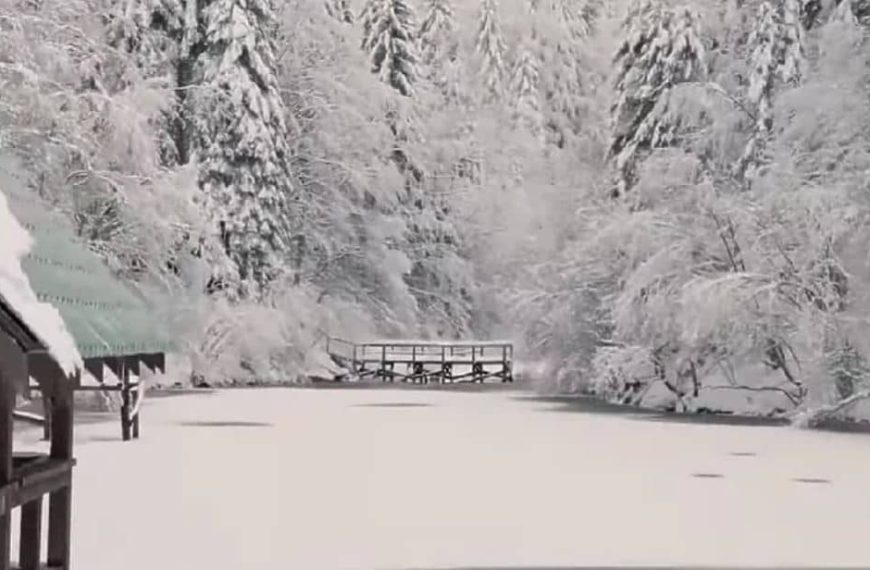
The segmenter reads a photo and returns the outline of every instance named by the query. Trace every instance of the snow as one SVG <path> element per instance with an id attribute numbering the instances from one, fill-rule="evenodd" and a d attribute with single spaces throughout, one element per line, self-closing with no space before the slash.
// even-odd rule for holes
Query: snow
<path id="1" fill-rule="evenodd" d="M 211 394 L 148 399 L 144 410 L 142 440 L 121 444 L 115 415 L 77 427 L 73 528 L 73 567 L 92 569 L 206 568 L 210 570 L 436 568 L 464 566 L 627 565 L 865 566 L 870 563 L 865 534 L 870 522 L 866 486 L 870 471 L 867 436 L 801 431 L 787 428 L 708 425 L 652 421 L 648 418 L 564 411 L 558 404 L 528 400 L 520 393 L 376 389 L 233 390 Z M 20 434 L 26 445 L 37 445 L 38 429 Z M 830 483 L 798 482 L 794 479 L 827 479 Z M 695 474 L 721 474 L 722 478 L 698 478 Z"/>
<path id="2" fill-rule="evenodd" d="M 82 368 L 82 361 L 74 342 L 67 330 L 60 314 L 55 307 L 47 303 L 39 302 L 21 266 L 21 260 L 29 252 L 32 242 L 30 235 L 18 222 L 9 209 L 5 196 L 0 190 L 0 294 L 18 315 L 43 343 L 63 370 L 69 375 Z"/>

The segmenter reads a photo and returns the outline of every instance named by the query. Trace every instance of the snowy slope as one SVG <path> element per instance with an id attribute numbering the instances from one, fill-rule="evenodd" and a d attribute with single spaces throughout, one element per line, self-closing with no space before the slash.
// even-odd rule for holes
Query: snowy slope
<path id="1" fill-rule="evenodd" d="M 48 303 L 39 302 L 29 283 L 28 279 L 21 267 L 20 261 L 28 252 L 31 246 L 31 237 L 10 212 L 5 197 L 0 188 L 0 294 L 45 344 L 50 352 L 67 374 L 72 374 L 76 368 L 82 368 L 81 357 L 57 309 Z"/>

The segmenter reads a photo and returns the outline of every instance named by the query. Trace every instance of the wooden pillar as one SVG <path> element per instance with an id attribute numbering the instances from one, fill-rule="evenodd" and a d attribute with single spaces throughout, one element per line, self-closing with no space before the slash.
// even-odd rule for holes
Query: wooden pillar
<path id="1" fill-rule="evenodd" d="M 380 348 L 382 348 L 381 361 L 381 369 L 383 377 L 383 381 L 386 381 L 387 377 L 386 364 L 386 344 Z"/>
<path id="2" fill-rule="evenodd" d="M 121 393 L 122 401 L 120 415 L 122 435 L 123 442 L 131 440 L 131 421 L 130 417 L 131 407 L 131 400 L 129 374 L 129 369 L 125 361 L 122 358 L 118 366 L 120 367 Z"/>
<path id="3" fill-rule="evenodd" d="M 0 370 L 0 488 L 4 488 L 12 482 L 13 440 L 13 413 L 15 402 L 14 378 Z M 6 498 L 2 497 L 0 501 L 0 550 L 0 570 L 9 570 L 11 566 L 10 556 L 11 528 L 11 510 Z"/>
<path id="4" fill-rule="evenodd" d="M 51 437 L 51 392 L 47 390 L 43 390 L 41 393 L 42 398 L 43 416 L 44 420 L 43 427 L 43 441 L 49 441 Z"/>
<path id="5" fill-rule="evenodd" d="M 72 480 L 67 486 L 50 494 L 49 500 L 48 547 L 48 567 L 65 570 L 70 570 L 71 532 Z M 53 391 L 54 395 L 52 410 L 52 434 L 50 452 L 52 460 L 73 460 L 73 385 L 81 381 L 78 375 L 73 379 L 65 378 L 62 372 L 58 369 Z"/>
<path id="6" fill-rule="evenodd" d="M 136 413 L 132 420 L 132 425 L 131 427 L 133 439 L 139 439 L 140 435 L 140 417 L 142 412 L 141 401 L 143 394 L 143 389 L 141 375 L 134 386 L 134 399 L 133 408 L 136 409 Z"/>
<path id="7" fill-rule="evenodd" d="M 20 570 L 40 570 L 40 560 L 42 529 L 43 496 L 41 496 L 22 506 L 21 513 L 21 526 L 19 556 Z"/>

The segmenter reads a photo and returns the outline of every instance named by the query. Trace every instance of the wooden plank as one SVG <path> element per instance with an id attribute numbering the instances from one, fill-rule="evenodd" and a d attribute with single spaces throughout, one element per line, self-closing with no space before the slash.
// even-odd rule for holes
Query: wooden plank
<path id="1" fill-rule="evenodd" d="M 37 414 L 32 413 L 19 410 L 15 410 L 13 413 L 13 419 L 18 420 L 35 425 L 44 425 L 45 421 L 45 417 Z"/>
<path id="2" fill-rule="evenodd" d="M 53 494 L 68 488 L 71 483 L 71 468 L 68 468 L 65 472 L 53 474 L 44 478 L 39 479 L 29 483 L 23 484 L 16 489 L 12 498 L 15 506 L 26 504 L 48 494 L 51 498 Z"/>
<path id="3" fill-rule="evenodd" d="M 20 570 L 39 570 L 41 554 L 42 516 L 43 495 L 39 495 L 39 497 L 23 505 L 21 512 L 21 529 L 19 547 L 20 554 L 19 558 Z"/>

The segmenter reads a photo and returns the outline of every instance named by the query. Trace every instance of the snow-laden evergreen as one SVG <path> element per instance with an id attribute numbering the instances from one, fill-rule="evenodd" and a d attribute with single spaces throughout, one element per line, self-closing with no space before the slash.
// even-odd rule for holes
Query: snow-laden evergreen
<path id="1" fill-rule="evenodd" d="M 514 118 L 518 125 L 537 137 L 541 136 L 542 128 L 542 117 L 540 101 L 539 78 L 538 63 L 532 46 L 527 42 L 521 46 L 513 71 L 511 85 L 511 90 L 514 101 Z"/>
<path id="2" fill-rule="evenodd" d="M 753 126 L 736 170 L 738 176 L 752 176 L 759 163 L 764 161 L 763 156 L 765 141 L 769 136 L 773 127 L 774 97 L 781 88 L 797 85 L 801 78 L 805 64 L 804 32 L 801 13 L 803 9 L 801 0 L 764 0 L 759 6 L 755 24 L 747 42 L 750 53 L 748 86 L 745 97 L 748 109 L 752 114 Z"/>
<path id="3" fill-rule="evenodd" d="M 108 36 L 110 44 L 132 54 L 136 63 L 147 77 L 171 75 L 171 64 L 177 55 L 179 47 L 177 40 L 183 26 L 185 4 L 183 0 L 117 0 L 108 15 Z"/>
<path id="4" fill-rule="evenodd" d="M 688 7 L 672 9 L 659 0 L 636 0 L 624 23 L 625 38 L 614 59 L 617 70 L 615 80 L 616 100 L 612 108 L 613 134 L 610 151 L 619 175 L 618 194 L 634 185 L 637 165 L 644 152 L 652 148 L 674 144 L 678 126 L 676 119 L 669 111 L 668 97 L 672 88 L 681 83 L 695 81 L 704 76 L 706 69 L 706 51 L 701 37 L 699 16 Z"/>
<path id="5" fill-rule="evenodd" d="M 413 7 L 405 0 L 368 0 L 360 16 L 363 28 L 362 49 L 369 54 L 371 71 L 379 76 L 382 81 L 395 89 L 404 96 L 411 96 L 414 91 L 414 84 L 418 76 L 418 59 L 415 36 L 415 21 Z"/>
<path id="6" fill-rule="evenodd" d="M 451 0 L 430 0 L 426 5 L 426 10 L 418 33 L 419 51 L 423 67 L 421 71 L 433 84 L 437 86 L 446 99 L 455 101 L 460 98 L 459 91 L 463 67 L 459 55 L 459 38 L 458 29 Z"/>
<path id="7" fill-rule="evenodd" d="M 420 48 L 421 60 L 428 65 L 445 57 L 452 59 L 455 55 L 455 41 L 452 36 L 456 30 L 455 16 L 451 0 L 429 0 L 426 4 L 426 10 L 418 34 Z"/>
<path id="8" fill-rule="evenodd" d="M 350 0 L 325 0 L 325 9 L 329 15 L 338 21 L 348 24 L 354 24 L 354 15 L 350 4 Z"/>
<path id="9" fill-rule="evenodd" d="M 197 65 L 199 85 L 190 107 L 194 132 L 195 155 L 200 165 L 199 181 L 215 223 L 219 225 L 226 250 L 237 266 L 240 280 L 261 286 L 278 277 L 287 265 L 300 212 L 295 200 L 289 163 L 288 132 L 285 123 L 285 110 L 277 86 L 272 38 L 275 30 L 272 8 L 267 0 L 212 0 L 203 6 L 199 16 L 201 35 Z"/>
<path id="10" fill-rule="evenodd" d="M 505 61 L 506 47 L 499 18 L 499 5 L 498 0 L 482 0 L 477 31 L 476 48 L 480 62 L 480 78 L 484 87 L 486 99 L 496 100 L 501 97 L 504 87 Z"/>

